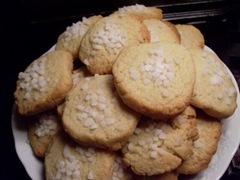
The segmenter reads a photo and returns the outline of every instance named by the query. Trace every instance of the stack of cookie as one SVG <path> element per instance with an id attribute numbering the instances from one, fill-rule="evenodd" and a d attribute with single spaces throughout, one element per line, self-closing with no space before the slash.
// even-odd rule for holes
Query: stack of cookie
<path id="1" fill-rule="evenodd" d="M 155 7 L 148 7 L 137 4 L 120 8 L 115 12 L 105 17 L 99 15 L 85 18 L 69 27 L 59 36 L 54 50 L 46 53 L 31 63 L 24 72 L 19 73 L 19 77 L 14 95 L 16 105 L 20 114 L 26 117 L 29 122 L 28 135 L 31 146 L 36 156 L 44 158 L 45 172 L 46 179 L 171 179 L 178 179 L 179 174 L 195 174 L 208 167 L 212 157 L 216 151 L 221 132 L 221 120 L 232 115 L 237 107 L 237 92 L 228 70 L 216 54 L 204 47 L 204 37 L 195 26 L 182 24 L 175 25 L 163 19 L 162 10 Z M 81 65 L 73 62 L 81 61 Z"/>

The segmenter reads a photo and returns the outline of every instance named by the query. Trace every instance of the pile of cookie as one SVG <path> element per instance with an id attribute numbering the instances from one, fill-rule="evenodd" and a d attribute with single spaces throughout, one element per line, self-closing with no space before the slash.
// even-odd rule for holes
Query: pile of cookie
<path id="1" fill-rule="evenodd" d="M 56 43 L 55 49 L 44 54 L 29 65 L 24 72 L 20 72 L 14 95 L 18 111 L 28 122 L 28 137 L 34 154 L 39 157 L 43 157 L 46 179 L 154 179 L 178 179 L 179 174 L 195 174 L 207 168 L 216 150 L 221 133 L 221 121 L 233 114 L 237 106 L 236 100 L 237 92 L 228 70 L 216 54 L 204 46 L 204 38 L 200 31 L 192 25 L 180 24 L 175 25 L 163 19 L 162 9 L 137 4 L 130 6 L 122 7 L 106 17 L 99 15 L 87 17 L 67 28 L 59 37 Z"/>

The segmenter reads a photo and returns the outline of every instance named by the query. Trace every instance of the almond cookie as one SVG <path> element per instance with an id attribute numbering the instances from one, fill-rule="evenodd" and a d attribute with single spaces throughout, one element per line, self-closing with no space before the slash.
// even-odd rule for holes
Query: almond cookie
<path id="1" fill-rule="evenodd" d="M 197 127 L 199 135 L 199 139 L 195 141 L 194 140 L 194 145 L 192 149 L 193 151 L 193 156 L 192 156 L 188 159 L 182 162 L 181 166 L 178 169 L 179 173 L 184 174 L 194 174 L 206 169 L 216 151 L 218 142 L 221 134 L 221 125 L 220 121 L 203 113 L 197 113 Z"/>
<path id="2" fill-rule="evenodd" d="M 60 132 L 61 128 L 61 126 L 58 118 L 55 112 L 53 111 L 48 111 L 37 115 L 33 117 L 32 116 L 28 126 L 28 139 L 35 155 L 39 157 L 44 157 L 48 147 L 54 137 L 55 136 Z"/>
<path id="3" fill-rule="evenodd" d="M 151 19 L 153 18 L 158 19 L 162 19 L 163 16 L 162 11 L 160 8 L 154 7 L 148 7 L 144 5 L 140 4 L 134 4 L 136 5 L 123 6 L 125 7 L 118 8 L 118 10 L 113 14 L 130 14 L 139 17 L 141 19 Z"/>
<path id="4" fill-rule="evenodd" d="M 116 88 L 122 99 L 128 106 L 137 111 L 148 116 L 157 117 L 171 117 L 181 113 L 189 104 L 192 96 L 195 79 L 195 67 L 191 56 L 187 49 L 181 45 L 172 43 L 147 43 L 139 45 L 133 46 L 124 49 L 118 57 L 113 67 L 113 74 Z"/>
<path id="5" fill-rule="evenodd" d="M 150 42 L 167 42 L 176 43 L 180 44 L 180 36 L 175 26 L 172 24 L 170 22 L 158 19 L 145 19 L 143 22 L 146 26 L 148 29 L 150 33 Z"/>
<path id="6" fill-rule="evenodd" d="M 237 91 L 229 71 L 228 71 L 226 66 L 224 64 L 215 53 L 209 51 L 198 49 L 193 49 L 189 52 L 191 52 L 193 58 L 196 66 L 196 81 L 194 89 L 194 93 L 191 102 L 191 104 L 201 109 L 211 116 L 218 118 L 225 118 L 231 116 L 234 112 L 237 106 L 236 97 L 237 99 Z"/>
<path id="7" fill-rule="evenodd" d="M 78 142 L 84 144 L 91 145 L 96 147 L 107 148 L 113 150 L 117 150 L 121 148 L 123 144 L 127 141 L 128 137 L 133 133 L 136 126 L 140 117 L 140 115 L 131 109 L 122 102 L 115 89 L 112 77 L 112 75 L 95 75 L 94 77 L 90 77 L 82 79 L 78 83 L 74 88 L 68 95 L 66 99 L 62 119 L 63 126 L 67 133 Z"/>
<path id="8" fill-rule="evenodd" d="M 89 29 L 85 36 L 83 37 L 80 49 L 79 56 L 80 60 L 86 65 L 89 71 L 93 74 L 109 74 L 112 70 L 112 66 L 121 50 L 125 47 L 128 46 L 141 43 L 148 42 L 150 38 L 149 33 L 145 25 L 136 18 L 132 16 L 128 15 L 112 15 L 104 18 L 100 20 Z"/>
<path id="9" fill-rule="evenodd" d="M 204 46 L 205 42 L 204 37 L 199 29 L 198 30 L 195 26 L 188 24 L 178 24 L 176 25 L 175 25 L 180 35 L 181 40 L 181 44 L 188 48 L 198 48 L 202 49 Z"/>
<path id="10" fill-rule="evenodd" d="M 18 78 L 16 87 L 16 91 L 14 92 L 15 100 L 18 110 L 21 115 L 32 115 L 54 108 L 62 102 L 68 92 L 72 87 L 72 78 L 73 58 L 71 54 L 65 51 L 51 51 L 40 57 L 34 61 L 28 66 L 24 72 L 20 72 Z"/>
<path id="11" fill-rule="evenodd" d="M 45 163 L 44 161 L 45 169 L 45 175 L 47 180 L 58 179 L 89 179 L 87 180 L 96 179 L 111 179 L 113 172 L 113 167 L 116 155 L 112 152 L 99 149 L 95 149 L 91 147 L 86 147 L 80 146 L 76 143 L 66 136 L 60 135 L 62 136 L 56 136 L 51 144 L 45 157 Z"/>
<path id="12" fill-rule="evenodd" d="M 83 16 L 82 20 L 72 24 L 72 26 L 67 27 L 65 31 L 59 36 L 56 45 L 56 50 L 63 50 L 67 51 L 72 54 L 75 59 L 79 58 L 78 57 L 81 41 L 83 37 L 91 25 L 92 25 L 102 18 L 102 16 L 98 15 L 100 16 L 92 16 L 88 18 L 84 17 Z"/>
<path id="13" fill-rule="evenodd" d="M 123 160 L 126 165 L 131 167 L 134 172 L 139 175 L 145 175 L 149 176 L 161 174 L 172 171 L 178 167 L 181 163 L 183 159 L 187 159 L 192 156 L 192 129 L 195 128 L 194 123 L 189 121 L 195 121 L 195 117 L 191 110 L 190 111 L 186 110 L 183 114 L 178 116 L 172 120 L 164 121 L 150 119 L 149 117 L 145 117 L 145 119 L 141 119 L 133 135 L 129 139 L 122 149 L 123 156 Z"/>

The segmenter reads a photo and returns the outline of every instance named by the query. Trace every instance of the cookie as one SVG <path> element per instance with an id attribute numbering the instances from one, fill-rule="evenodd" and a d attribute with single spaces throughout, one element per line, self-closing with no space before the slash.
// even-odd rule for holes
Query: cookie
<path id="1" fill-rule="evenodd" d="M 140 4 L 136 4 L 134 5 L 124 6 L 118 9 L 114 14 L 130 14 L 136 16 L 141 19 L 151 19 L 153 18 L 158 19 L 162 19 L 163 16 L 162 11 L 160 8 L 154 7 L 148 7 L 144 5 Z"/>
<path id="2" fill-rule="evenodd" d="M 111 179 L 113 172 L 113 167 L 116 155 L 112 152 L 99 149 L 95 149 L 91 147 L 86 147 L 78 145 L 76 142 L 72 141 L 69 137 L 61 135 L 56 137 L 53 141 L 49 148 L 45 157 L 44 165 L 45 167 L 45 175 L 47 180 L 58 179 Z"/>
<path id="3" fill-rule="evenodd" d="M 28 139 L 32 149 L 33 149 L 34 154 L 39 157 L 44 157 L 48 147 L 55 135 L 56 136 L 61 130 L 61 126 L 58 118 L 55 112 L 53 111 L 48 111 L 37 115 L 31 118 L 28 125 Z"/>
<path id="4" fill-rule="evenodd" d="M 74 88 L 68 95 L 66 99 L 62 119 L 62 123 L 65 130 L 73 139 L 80 143 L 102 148 L 107 148 L 113 150 L 117 150 L 121 148 L 123 144 L 127 141 L 128 137 L 132 134 L 137 124 L 140 117 L 140 114 L 137 113 L 124 104 L 121 99 L 118 95 L 115 89 L 113 81 L 112 75 L 95 75 L 94 77 L 90 77 L 82 79 L 78 83 Z"/>
<path id="5" fill-rule="evenodd" d="M 78 68 L 74 70 L 73 71 L 72 75 L 73 81 L 73 87 L 77 84 L 80 79 L 87 77 L 92 76 L 89 72 L 85 66 Z M 57 112 L 59 117 L 61 118 L 63 113 L 64 105 L 64 101 L 63 103 L 57 106 Z"/>
<path id="6" fill-rule="evenodd" d="M 178 180 L 178 176 L 179 174 L 176 170 L 172 170 L 174 171 L 163 173 L 165 174 L 150 176 L 138 176 L 137 179 L 140 180 Z"/>
<path id="7" fill-rule="evenodd" d="M 133 134 L 129 139 L 127 143 L 123 146 L 122 150 L 123 157 L 123 161 L 126 165 L 131 167 L 134 172 L 139 175 L 145 175 L 149 176 L 162 174 L 173 170 L 177 168 L 181 163 L 183 159 L 187 159 L 192 156 L 192 128 L 194 128 L 193 123 L 189 123 L 189 121 L 195 121 L 194 115 L 188 112 L 183 113 L 185 114 L 180 115 L 173 119 L 166 121 L 155 120 L 145 117 L 145 119 L 141 119 L 138 125 Z"/>
<path id="8" fill-rule="evenodd" d="M 180 35 L 181 40 L 181 44 L 188 48 L 198 48 L 203 49 L 205 42 L 204 37 L 200 30 L 194 26 L 189 24 L 178 24 L 176 25 L 175 25 Z"/>
<path id="9" fill-rule="evenodd" d="M 126 167 L 121 158 L 120 154 L 117 153 L 117 156 L 114 163 L 113 168 L 113 173 L 112 180 L 131 180 L 135 179 L 134 177 L 135 175 L 130 169 Z"/>
<path id="10" fill-rule="evenodd" d="M 82 18 L 82 20 L 72 24 L 71 26 L 67 27 L 65 31 L 58 37 L 55 49 L 58 50 L 62 50 L 67 51 L 72 54 L 75 59 L 79 58 L 78 57 L 81 41 L 83 37 L 91 25 L 92 25 L 102 18 L 103 17 L 99 15 L 97 16 L 92 16 L 87 18 L 85 17 Z"/>
<path id="11" fill-rule="evenodd" d="M 113 63 L 115 62 L 116 58 L 120 52 L 123 48 L 131 45 L 149 42 L 150 37 L 149 32 L 144 24 L 137 19 L 133 16 L 129 15 L 112 15 L 103 18 L 91 27 L 83 38 L 81 43 L 79 55 L 80 60 L 86 65 L 91 74 L 110 74 L 112 70 Z"/>
<path id="12" fill-rule="evenodd" d="M 196 81 L 194 89 L 194 93 L 191 102 L 192 105 L 197 107 L 201 109 L 209 115 L 218 118 L 225 118 L 231 116 L 234 112 L 237 106 L 236 97 L 237 99 L 237 91 L 230 74 L 223 62 L 219 58 L 215 53 L 209 51 L 198 49 L 192 49 L 190 51 L 196 66 Z"/>
<path id="13" fill-rule="evenodd" d="M 172 117 L 181 113 L 189 104 L 192 97 L 195 80 L 195 67 L 191 56 L 187 49 L 181 45 L 170 43 L 146 43 L 144 44 L 128 47 L 123 50 L 118 57 L 113 67 L 113 73 L 115 85 L 123 101 L 131 108 L 145 115 L 153 117 Z"/>
<path id="14" fill-rule="evenodd" d="M 148 29 L 150 33 L 150 42 L 167 42 L 176 43 L 180 44 L 180 36 L 175 26 L 171 23 L 170 22 L 158 19 L 145 19 L 143 22 L 146 26 Z"/>
<path id="15" fill-rule="evenodd" d="M 68 92 L 72 87 L 72 78 L 73 58 L 71 54 L 65 51 L 53 51 L 49 52 L 35 60 L 28 66 L 24 72 L 20 72 L 18 78 L 16 87 L 16 91 L 14 92 L 15 100 L 18 110 L 21 115 L 32 115 L 54 108 L 62 102 Z"/>
<path id="16" fill-rule="evenodd" d="M 197 113 L 197 127 L 199 135 L 199 139 L 198 139 L 193 143 L 194 145 L 192 149 L 193 151 L 193 155 L 188 159 L 182 162 L 181 166 L 178 169 L 179 173 L 184 174 L 195 174 L 207 168 L 212 158 L 216 151 L 218 143 L 221 133 L 221 124 L 219 120 L 210 116 L 207 115 L 201 112 L 202 113 Z"/>
<path id="17" fill-rule="evenodd" d="M 82 78 L 88 77 L 93 75 L 87 70 L 86 66 L 82 66 L 84 67 L 81 67 L 77 69 L 74 70 L 72 75 L 73 77 L 73 85 L 76 85 L 78 81 Z"/>

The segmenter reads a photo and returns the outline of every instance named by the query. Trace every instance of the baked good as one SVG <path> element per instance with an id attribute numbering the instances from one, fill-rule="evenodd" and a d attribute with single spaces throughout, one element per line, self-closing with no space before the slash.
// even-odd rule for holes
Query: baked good
<path id="1" fill-rule="evenodd" d="M 121 50 L 125 47 L 131 45 L 149 42 L 150 37 L 149 32 L 146 27 L 143 23 L 133 16 L 129 15 L 123 15 L 115 14 L 117 15 L 112 15 L 105 17 L 97 22 L 91 27 L 83 38 L 80 48 L 79 57 L 82 62 L 86 65 L 89 71 L 93 74 L 109 74 L 112 70 L 112 66 Z"/>
<path id="2" fill-rule="evenodd" d="M 133 134 L 126 143 L 121 150 L 123 154 L 123 161 L 126 165 L 131 167 L 134 172 L 139 175 L 145 175 L 149 176 L 162 174 L 173 170 L 177 168 L 181 163 L 183 159 L 187 159 L 192 156 L 192 129 L 195 128 L 195 124 L 188 121 L 195 121 L 195 117 L 191 110 L 185 110 L 187 111 L 173 119 L 164 121 L 162 120 L 155 120 L 145 117 L 145 119 L 141 119 L 138 125 Z"/>
<path id="3" fill-rule="evenodd" d="M 52 140 L 61 130 L 62 129 L 58 118 L 55 112 L 53 110 L 51 111 L 47 111 L 34 116 L 29 119 L 28 130 L 28 139 L 32 149 L 35 155 L 39 157 L 44 157 L 48 147 Z"/>
<path id="4" fill-rule="evenodd" d="M 84 66 L 79 68 L 78 68 L 73 71 L 73 76 L 72 74 L 73 78 L 73 84 L 76 85 L 81 78 L 83 78 L 88 77 L 93 75 L 87 70 L 86 66 Z"/>
<path id="5" fill-rule="evenodd" d="M 182 112 L 189 104 L 192 97 L 195 78 L 195 67 L 191 56 L 187 49 L 181 45 L 172 43 L 146 43 L 144 44 L 138 45 L 125 48 L 120 54 L 114 64 L 113 69 L 114 82 L 120 96 L 125 103 L 134 110 L 151 117 L 173 117 Z"/>
<path id="6" fill-rule="evenodd" d="M 178 172 L 182 174 L 195 174 L 207 168 L 211 160 L 217 149 L 218 142 L 221 134 L 221 122 L 217 119 L 207 115 L 206 114 L 202 112 L 198 112 L 197 115 L 197 127 L 199 135 L 198 139 L 193 142 L 194 146 L 192 147 L 193 153 L 193 155 L 188 159 L 182 162 L 182 163 L 178 169 Z"/>
<path id="7" fill-rule="evenodd" d="M 193 25 L 187 24 L 179 24 L 175 25 L 180 35 L 181 40 L 181 44 L 188 48 L 198 48 L 202 49 L 204 46 L 205 42 L 204 37 L 200 30 Z"/>
<path id="8" fill-rule="evenodd" d="M 35 60 L 28 66 L 24 72 L 20 72 L 18 78 L 16 87 L 16 91 L 14 92 L 15 102 L 17 106 L 18 110 L 21 115 L 33 115 L 54 108 L 63 101 L 65 97 L 68 92 L 72 87 L 72 78 L 73 58 L 71 54 L 65 51 L 51 51 L 42 56 Z"/>
<path id="9" fill-rule="evenodd" d="M 123 144 L 127 141 L 128 137 L 132 134 L 134 130 L 137 125 L 140 115 L 131 109 L 122 102 L 115 89 L 112 77 L 112 75 L 95 75 L 94 77 L 90 77 L 80 80 L 76 86 L 72 90 L 68 95 L 66 99 L 62 119 L 62 123 L 65 130 L 73 139 L 80 143 L 102 148 L 107 148 L 113 150 L 117 150 L 121 148 Z"/>
<path id="10" fill-rule="evenodd" d="M 116 14 L 130 14 L 136 16 L 141 19 L 151 19 L 153 18 L 158 19 L 162 19 L 163 16 L 162 11 L 160 8 L 154 7 L 148 7 L 142 4 L 137 4 L 133 5 L 125 6 L 118 8 L 118 10 L 113 13 Z"/>
<path id="11" fill-rule="evenodd" d="M 121 158 L 121 155 L 117 153 L 116 154 L 117 156 L 114 163 L 113 168 L 113 173 L 112 180 L 130 180 L 135 179 L 135 175 L 130 169 L 126 167 Z"/>
<path id="12" fill-rule="evenodd" d="M 113 171 L 113 166 L 116 156 L 114 152 L 99 149 L 95 149 L 91 147 L 86 147 L 78 145 L 77 143 L 71 140 L 68 136 L 65 135 L 55 136 L 46 154 L 44 163 L 45 169 L 45 175 L 47 180 L 58 179 L 101 179 L 111 179 Z"/>
<path id="13" fill-rule="evenodd" d="M 234 112 L 237 106 L 236 97 L 237 99 L 237 91 L 232 79 L 232 78 L 224 64 L 219 58 L 216 54 L 210 51 L 198 49 L 191 49 L 190 51 L 196 66 L 196 81 L 194 89 L 194 93 L 191 102 L 192 105 L 197 107 L 201 109 L 208 114 L 214 117 L 219 118 L 225 118 L 231 116 Z"/>
<path id="14" fill-rule="evenodd" d="M 101 14 L 97 16 L 91 16 L 87 18 L 85 17 L 82 18 L 82 20 L 72 24 L 71 26 L 67 27 L 65 31 L 59 36 L 57 40 L 55 49 L 58 50 L 62 50 L 67 51 L 72 54 L 75 59 L 79 58 L 78 57 L 81 41 L 83 37 L 91 25 L 92 25 L 102 18 Z"/>
<path id="15" fill-rule="evenodd" d="M 180 36 L 177 29 L 176 29 L 175 25 L 174 25 L 171 23 L 170 22 L 158 19 L 144 19 L 143 22 L 146 26 L 150 33 L 150 42 L 169 42 L 176 43 L 180 44 Z"/>
<path id="16" fill-rule="evenodd" d="M 148 176 L 137 176 L 137 179 L 140 180 L 178 180 L 178 176 L 179 174 L 176 170 L 172 170 L 174 171 L 164 173 L 160 175 Z"/>

